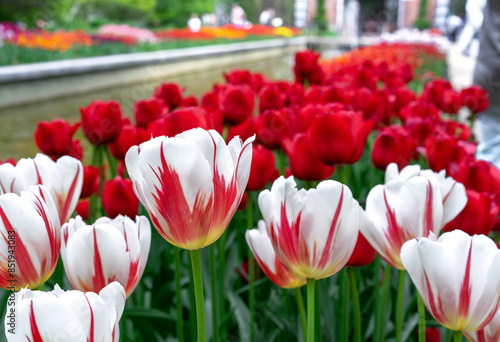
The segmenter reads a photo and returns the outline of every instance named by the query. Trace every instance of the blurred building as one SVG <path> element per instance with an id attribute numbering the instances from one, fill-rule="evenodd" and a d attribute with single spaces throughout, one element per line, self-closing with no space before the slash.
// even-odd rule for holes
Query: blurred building
<path id="1" fill-rule="evenodd" d="M 360 6 L 359 21 L 359 28 L 362 33 L 373 34 L 377 34 L 394 31 L 398 28 L 404 28 L 413 27 L 416 22 L 419 18 L 421 1 L 426 0 L 358 0 Z M 431 27 L 435 27 L 443 29 L 449 12 L 450 0 L 427 0 L 426 19 Z M 349 1 L 354 0 L 324 0 L 325 4 L 326 16 L 330 28 L 340 32 L 345 22 L 345 9 Z M 317 10 L 317 0 L 295 0 L 294 11 L 294 22 L 297 27 L 305 27 L 312 22 Z"/>

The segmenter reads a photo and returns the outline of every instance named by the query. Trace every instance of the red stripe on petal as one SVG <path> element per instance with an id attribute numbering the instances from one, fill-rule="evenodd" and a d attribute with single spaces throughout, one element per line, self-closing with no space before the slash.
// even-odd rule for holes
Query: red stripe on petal
<path id="1" fill-rule="evenodd" d="M 51 257 L 50 262 L 50 270 L 46 270 L 46 265 L 44 264 L 41 269 L 41 274 L 45 274 L 50 273 L 55 269 L 59 255 L 61 244 L 60 234 L 59 231 L 59 227 L 54 227 L 49 220 L 46 212 L 43 207 L 43 205 L 37 195 L 35 205 L 38 213 L 43 220 L 46 230 L 49 241 Z M 42 262 L 46 263 L 46 258 L 44 258 Z M 43 192 L 40 193 L 43 199 Z"/>
<path id="2" fill-rule="evenodd" d="M 435 298 L 430 285 L 429 280 L 425 271 L 424 269 L 423 273 L 425 284 L 426 289 L 428 297 L 429 306 L 428 309 L 437 321 L 443 325 L 447 325 L 448 321 L 442 307 L 442 303 L 439 300 L 439 293 L 437 298 L 438 300 L 439 307 L 436 306 L 436 303 Z"/>
<path id="3" fill-rule="evenodd" d="M 341 194 L 339 200 L 329 231 L 327 240 L 325 244 L 321 258 L 317 267 L 322 269 L 326 267 L 330 260 L 331 255 L 333 250 L 333 239 L 337 224 L 340 214 L 342 206 L 344 193 L 344 187 L 342 186 Z"/>
<path id="4" fill-rule="evenodd" d="M 160 234 L 167 240 L 178 247 L 187 248 L 200 248 L 200 240 L 205 240 L 211 224 L 210 220 L 213 210 L 213 195 L 207 200 L 204 193 L 198 192 L 196 196 L 194 205 L 192 211 L 186 200 L 179 176 L 175 170 L 168 165 L 164 155 L 163 142 L 162 142 L 160 151 L 161 165 L 156 172 L 152 169 L 160 184 L 160 187 L 155 187 L 157 193 L 153 195 L 155 201 L 155 205 L 158 212 L 165 224 L 157 217 L 152 220 Z M 194 243 L 196 246 L 190 245 Z"/>
<path id="5" fill-rule="evenodd" d="M 96 230 L 94 225 L 93 227 L 94 249 L 94 270 L 95 274 L 92 278 L 92 289 L 87 289 L 96 292 L 98 292 L 106 286 L 106 284 L 103 272 L 101 260 L 97 242 L 96 235 Z"/>
<path id="6" fill-rule="evenodd" d="M 33 299 L 30 303 L 30 324 L 31 334 L 33 338 L 33 341 L 31 342 L 43 342 L 39 331 L 37 325 L 33 307 Z"/>
<path id="7" fill-rule="evenodd" d="M 388 240 L 391 250 L 386 251 L 390 259 L 384 259 L 392 266 L 397 268 L 402 269 L 400 258 L 401 247 L 405 242 L 414 238 L 413 234 L 411 234 L 402 228 L 397 222 L 395 211 L 389 204 L 388 202 L 386 193 L 384 188 L 383 193 L 384 197 L 384 201 L 386 208 L 386 216 L 388 224 L 387 230 L 384 232 L 385 238 Z"/>
<path id="8" fill-rule="evenodd" d="M 78 177 L 80 173 L 80 167 L 77 167 L 77 171 L 75 175 L 71 185 L 65 197 L 63 194 L 56 193 L 57 200 L 57 204 L 61 226 L 65 222 L 68 217 L 73 213 L 69 212 L 72 200 L 75 195 L 76 188 L 78 181 Z"/>
<path id="9" fill-rule="evenodd" d="M 8 233 L 10 232 L 14 232 L 15 239 L 16 243 L 16 248 L 14 253 L 17 266 L 16 271 L 19 275 L 19 282 L 16 286 L 21 287 L 27 285 L 36 285 L 39 281 L 39 275 L 33 263 L 30 255 L 26 247 L 21 239 L 15 230 L 12 226 L 5 213 L 2 207 L 0 205 L 0 216 L 6 229 Z"/>
<path id="10" fill-rule="evenodd" d="M 467 260 L 465 272 L 464 277 L 460 291 L 459 298 L 458 308 L 457 312 L 458 320 L 464 319 L 468 317 L 469 308 L 470 304 L 470 296 L 471 292 L 470 281 L 471 256 L 472 252 L 472 244 L 473 240 L 471 238 Z"/>
<path id="11" fill-rule="evenodd" d="M 86 340 L 89 342 L 94 342 L 94 315 L 92 307 L 85 293 L 84 294 L 85 298 L 88 304 L 90 311 L 90 321 L 89 334 L 89 338 Z"/>
<path id="12" fill-rule="evenodd" d="M 426 192 L 426 200 L 425 207 L 423 215 L 424 216 L 423 223 L 423 237 L 428 237 L 429 233 L 434 231 L 433 216 L 433 191 L 432 186 L 429 179 L 428 182 L 428 186 Z"/>

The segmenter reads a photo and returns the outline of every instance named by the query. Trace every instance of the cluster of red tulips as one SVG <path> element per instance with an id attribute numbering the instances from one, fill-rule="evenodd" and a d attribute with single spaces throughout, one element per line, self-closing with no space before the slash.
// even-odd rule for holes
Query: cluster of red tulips
<path id="1" fill-rule="evenodd" d="M 73 125 L 62 119 L 39 123 L 33 138 L 43 154 L 0 165 L 0 231 L 5 239 L 0 242 L 0 287 L 13 291 L 8 296 L 5 329 L 8 341 L 41 341 L 47 339 L 117 341 L 121 327 L 132 341 L 135 329 L 119 323 L 127 297 L 145 304 L 141 315 L 123 314 L 128 318 L 147 317 L 168 320 L 170 309 L 155 300 L 170 287 L 175 287 L 173 328 L 161 333 L 182 340 L 207 341 L 201 250 L 208 246 L 209 254 L 211 326 L 208 330 L 213 341 L 225 341 L 234 334 L 254 341 L 260 337 L 275 340 L 258 326 L 268 324 L 257 317 L 258 301 L 277 292 L 264 287 L 260 271 L 282 289 L 294 289 L 297 309 L 288 308 L 293 327 L 281 324 L 282 338 L 301 340 L 377 341 L 440 340 L 439 324 L 453 332 L 455 341 L 460 341 L 463 332 L 470 341 L 499 341 L 500 323 L 500 251 L 490 236 L 499 211 L 500 171 L 488 162 L 476 160 L 470 123 L 458 121 L 457 113 L 467 107 L 472 119 L 488 106 L 487 92 L 475 85 L 457 92 L 445 79 L 434 78 L 424 86 L 422 93 L 414 93 L 408 85 L 415 78 L 414 67 L 403 60 L 365 60 L 334 69 L 321 67 L 317 52 L 304 51 L 295 54 L 294 81 L 276 81 L 244 69 L 225 73 L 225 84 L 217 84 L 200 98 L 186 95 L 179 85 L 165 82 L 156 88 L 151 98 L 136 101 L 132 118 L 125 117 L 118 102 L 96 100 L 81 110 L 81 122 Z M 159 284 L 151 275 L 159 276 L 158 236 L 151 233 L 151 225 L 173 246 L 175 274 L 172 284 Z M 234 257 L 247 265 L 238 269 L 241 287 L 237 295 L 229 291 L 225 265 Z M 56 284 L 52 292 L 30 291 L 43 285 L 53 274 L 60 286 L 71 284 L 74 290 L 65 292 Z M 165 339 L 150 323 L 141 337 L 149 341 Z M 88 157 L 74 134 L 80 130 L 93 148 Z M 184 278 L 182 250 L 189 250 L 192 272 Z M 328 321 L 326 306 L 336 306 L 335 321 Z M 399 269 L 399 279 L 393 292 L 390 275 Z M 307 316 L 300 287 L 307 284 Z M 186 330 L 186 318 L 196 322 L 197 330 Z M 60 254 L 66 277 L 56 270 Z M 416 287 L 404 286 L 407 273 Z M 193 296 L 182 294 L 188 286 Z M 143 274 L 150 276 L 141 284 Z M 261 217 L 254 209 L 257 203 Z M 243 300 L 249 303 L 241 310 Z"/>

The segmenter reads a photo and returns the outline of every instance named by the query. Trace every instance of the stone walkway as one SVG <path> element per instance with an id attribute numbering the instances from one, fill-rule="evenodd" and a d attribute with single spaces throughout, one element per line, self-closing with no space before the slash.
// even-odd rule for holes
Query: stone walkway
<path id="1" fill-rule="evenodd" d="M 449 77 L 450 81 L 455 89 L 459 90 L 466 87 L 472 85 L 473 76 L 475 65 L 475 58 L 473 57 L 465 56 L 454 44 L 447 54 L 448 72 Z"/>

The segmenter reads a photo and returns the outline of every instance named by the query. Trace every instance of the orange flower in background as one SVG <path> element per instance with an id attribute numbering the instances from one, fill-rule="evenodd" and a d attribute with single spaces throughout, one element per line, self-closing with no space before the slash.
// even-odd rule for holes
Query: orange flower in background
<path id="1" fill-rule="evenodd" d="M 42 30 L 32 31 L 33 32 L 27 31 L 21 32 L 13 39 L 11 43 L 20 47 L 26 47 L 36 49 L 58 51 L 62 53 L 66 51 L 74 45 L 79 46 L 83 45 L 88 46 L 92 46 L 92 39 L 89 34 L 81 30 L 70 31 L 68 32 L 61 30 L 54 32 L 50 32 Z"/>

